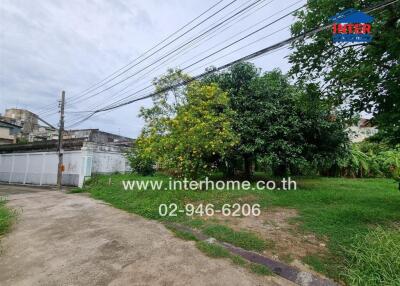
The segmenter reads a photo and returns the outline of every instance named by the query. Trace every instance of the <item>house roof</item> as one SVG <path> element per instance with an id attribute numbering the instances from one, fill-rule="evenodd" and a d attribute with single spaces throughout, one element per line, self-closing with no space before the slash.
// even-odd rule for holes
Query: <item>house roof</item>
<path id="1" fill-rule="evenodd" d="M 363 12 L 355 10 L 356 9 L 348 9 L 346 10 L 338 13 L 334 16 L 329 18 L 332 21 L 338 23 L 371 23 L 374 19 L 375 18 Z"/>

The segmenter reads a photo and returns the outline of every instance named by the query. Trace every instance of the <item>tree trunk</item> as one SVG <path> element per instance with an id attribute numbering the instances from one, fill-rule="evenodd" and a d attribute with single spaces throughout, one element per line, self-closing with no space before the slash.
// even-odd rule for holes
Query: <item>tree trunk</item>
<path id="1" fill-rule="evenodd" d="M 249 179 L 253 176 L 254 170 L 253 157 L 251 155 L 247 154 L 248 155 L 244 155 L 244 166 L 245 176 L 248 180 Z"/>
<path id="2" fill-rule="evenodd" d="M 234 176 L 234 164 L 233 160 L 228 159 L 225 161 L 224 172 L 224 177 L 227 178 L 233 178 Z"/>
<path id="3" fill-rule="evenodd" d="M 279 177 L 283 177 L 287 174 L 287 170 L 286 165 L 282 164 L 278 166 L 274 171 L 275 175 Z"/>

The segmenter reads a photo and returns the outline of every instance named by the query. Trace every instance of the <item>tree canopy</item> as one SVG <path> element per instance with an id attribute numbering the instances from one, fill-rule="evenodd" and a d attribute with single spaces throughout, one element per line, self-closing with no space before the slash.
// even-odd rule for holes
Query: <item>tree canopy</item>
<path id="1" fill-rule="evenodd" d="M 153 99 L 153 106 L 149 108 L 143 108 L 141 113 L 145 121 L 145 127 L 136 142 L 136 149 L 145 162 L 149 157 L 162 168 L 176 175 L 193 178 L 209 174 L 215 169 L 218 163 L 237 143 L 237 139 L 232 130 L 231 123 L 232 111 L 229 106 L 229 97 L 215 84 L 206 84 L 194 81 L 186 87 L 173 90 L 171 92 L 163 93 Z M 161 90 L 165 85 L 170 86 L 180 81 L 186 80 L 188 77 L 179 71 L 170 70 L 168 74 L 159 79 L 155 83 L 157 89 Z"/>
<path id="2" fill-rule="evenodd" d="M 349 115 L 363 111 L 372 113 L 383 137 L 394 144 L 400 143 L 400 47 L 400 3 L 396 3 L 381 10 L 369 14 L 375 18 L 372 24 L 372 42 L 367 44 L 343 44 L 339 45 L 332 42 L 332 30 L 322 30 L 310 38 L 297 40 L 292 46 L 293 51 L 289 58 L 292 65 L 291 74 L 295 76 L 301 85 L 312 85 L 317 88 L 321 98 L 328 101 L 334 107 L 340 107 Z M 343 0 L 331 1 L 323 0 L 319 1 L 309 0 L 305 10 L 297 12 L 298 20 L 291 27 L 293 35 L 300 35 L 306 31 L 329 23 L 329 17 L 348 8 L 354 8 L 360 10 L 382 2 L 378 0 Z"/>
<path id="3" fill-rule="evenodd" d="M 336 158 L 342 156 L 347 144 L 347 136 L 344 130 L 344 126 L 340 116 L 332 114 L 330 108 L 317 97 L 314 89 L 303 90 L 294 86 L 289 82 L 289 78 L 280 71 L 276 70 L 262 74 L 253 64 L 244 62 L 232 66 L 229 70 L 219 73 L 215 73 L 203 80 L 208 83 L 215 82 L 229 95 L 231 108 L 234 112 L 233 123 L 233 129 L 241 139 L 236 148 L 235 157 L 241 156 L 244 163 L 246 176 L 251 176 L 255 162 L 263 169 L 269 168 L 276 175 L 281 175 L 298 172 L 307 165 L 321 166 L 328 167 L 329 163 L 334 165 Z M 238 161 L 231 157 L 227 161 Z"/>

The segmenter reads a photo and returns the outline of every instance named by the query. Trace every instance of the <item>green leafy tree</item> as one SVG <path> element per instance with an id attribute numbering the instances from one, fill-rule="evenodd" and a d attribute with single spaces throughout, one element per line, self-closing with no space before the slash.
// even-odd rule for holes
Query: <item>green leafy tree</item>
<path id="1" fill-rule="evenodd" d="M 144 152 L 142 152 L 143 148 L 142 144 L 145 143 L 140 140 L 135 142 L 135 146 L 127 153 L 127 158 L 130 164 L 132 171 L 133 172 L 144 176 L 153 175 L 155 171 L 155 162 L 152 157 L 148 153 Z"/>
<path id="2" fill-rule="evenodd" d="M 373 113 L 380 130 L 386 140 L 394 144 L 400 142 L 400 43 L 400 3 L 398 2 L 378 11 L 370 13 L 375 19 L 372 25 L 372 42 L 368 44 L 346 44 L 338 45 L 332 43 L 332 31 L 328 29 L 319 32 L 310 38 L 297 40 L 292 46 L 293 52 L 289 58 L 292 65 L 291 73 L 296 77 L 301 85 L 313 84 L 317 86 L 321 97 L 334 106 L 341 106 L 347 111 L 349 116 L 362 111 Z M 319 1 L 309 0 L 305 10 L 297 12 L 298 21 L 292 25 L 292 35 L 300 35 L 304 32 L 329 23 L 329 17 L 348 8 L 354 8 L 360 10 L 382 2 L 378 0 L 339 0 L 335 1 L 323 0 Z"/>
<path id="3" fill-rule="evenodd" d="M 300 173 L 311 166 L 327 168 L 344 155 L 347 142 L 347 136 L 344 131 L 344 124 L 338 115 L 334 116 L 328 106 L 322 102 L 316 94 L 315 89 L 302 90 L 290 84 L 288 77 L 277 70 L 272 71 L 261 75 L 258 69 L 253 64 L 244 62 L 233 66 L 228 71 L 206 77 L 205 82 L 216 82 L 224 90 L 228 92 L 232 108 L 236 113 L 233 120 L 233 128 L 240 138 L 240 143 L 237 147 L 236 153 L 243 158 L 246 176 L 251 176 L 255 161 L 262 168 L 272 169 L 275 175 L 283 175 L 289 173 Z"/>
<path id="4" fill-rule="evenodd" d="M 237 143 L 237 139 L 231 127 L 231 119 L 233 113 L 229 106 L 229 97 L 215 84 L 206 84 L 194 81 L 186 87 L 160 94 L 153 101 L 153 107 L 142 110 L 142 115 L 145 120 L 145 126 L 137 142 L 138 149 L 142 156 L 151 158 L 157 162 L 159 166 L 171 172 L 175 175 L 193 178 L 210 174 L 216 167 L 219 161 L 223 159 Z M 156 81 L 156 88 L 160 90 L 175 83 L 186 80 L 187 76 L 171 69 L 167 75 Z"/>
<path id="5" fill-rule="evenodd" d="M 257 103 L 250 102 L 253 92 L 251 88 L 252 82 L 260 76 L 260 70 L 250 63 L 243 62 L 232 66 L 228 71 L 219 73 L 214 73 L 204 78 L 203 81 L 207 83 L 217 83 L 219 87 L 228 93 L 230 100 L 230 106 L 235 112 L 232 118 L 233 129 L 240 139 L 240 143 L 235 150 L 235 156 L 232 156 L 226 160 L 227 169 L 226 170 L 226 175 L 232 176 L 235 165 L 236 157 L 243 159 L 246 177 L 250 177 L 254 168 L 255 156 L 255 140 L 254 133 L 256 132 L 253 124 L 249 123 L 256 114 L 254 112 Z"/>

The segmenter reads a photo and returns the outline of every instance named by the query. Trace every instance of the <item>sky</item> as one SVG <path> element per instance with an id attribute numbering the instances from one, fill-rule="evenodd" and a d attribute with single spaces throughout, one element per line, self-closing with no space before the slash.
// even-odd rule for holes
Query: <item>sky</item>
<path id="1" fill-rule="evenodd" d="M 66 128 L 82 129 L 93 128 L 133 138 L 138 137 L 144 123 L 138 116 L 141 107 L 151 107 L 151 99 L 136 102 L 109 112 L 99 113 L 79 125 L 73 125 L 94 110 L 126 97 L 130 99 L 134 96 L 150 94 L 152 87 L 139 91 L 150 85 L 153 79 L 165 73 L 168 68 L 183 68 L 191 64 L 281 17 L 304 4 L 306 0 L 237 0 L 230 4 L 233 0 L 148 0 L 144 1 L 122 0 L 0 0 L 0 113 L 4 113 L 5 109 L 14 107 L 28 109 L 54 125 L 58 122 L 58 101 L 63 89 L 66 94 Z M 294 16 L 288 16 L 206 59 L 184 70 L 191 75 L 200 74 L 207 66 L 219 66 L 290 37 L 289 26 L 294 20 Z M 157 47 L 134 62 L 131 69 L 109 82 L 105 81 L 96 89 L 84 91 L 134 60 L 215 4 L 217 5 L 190 25 L 162 44 L 164 45 L 211 15 L 217 13 L 194 29 L 156 53 Z M 285 72 L 290 68 L 287 59 L 288 49 L 284 48 L 251 61 L 264 71 L 279 68 Z M 197 39 L 203 33 L 253 3 L 251 8 L 218 26 L 208 33 Z M 160 58 L 169 54 L 164 60 Z"/>

